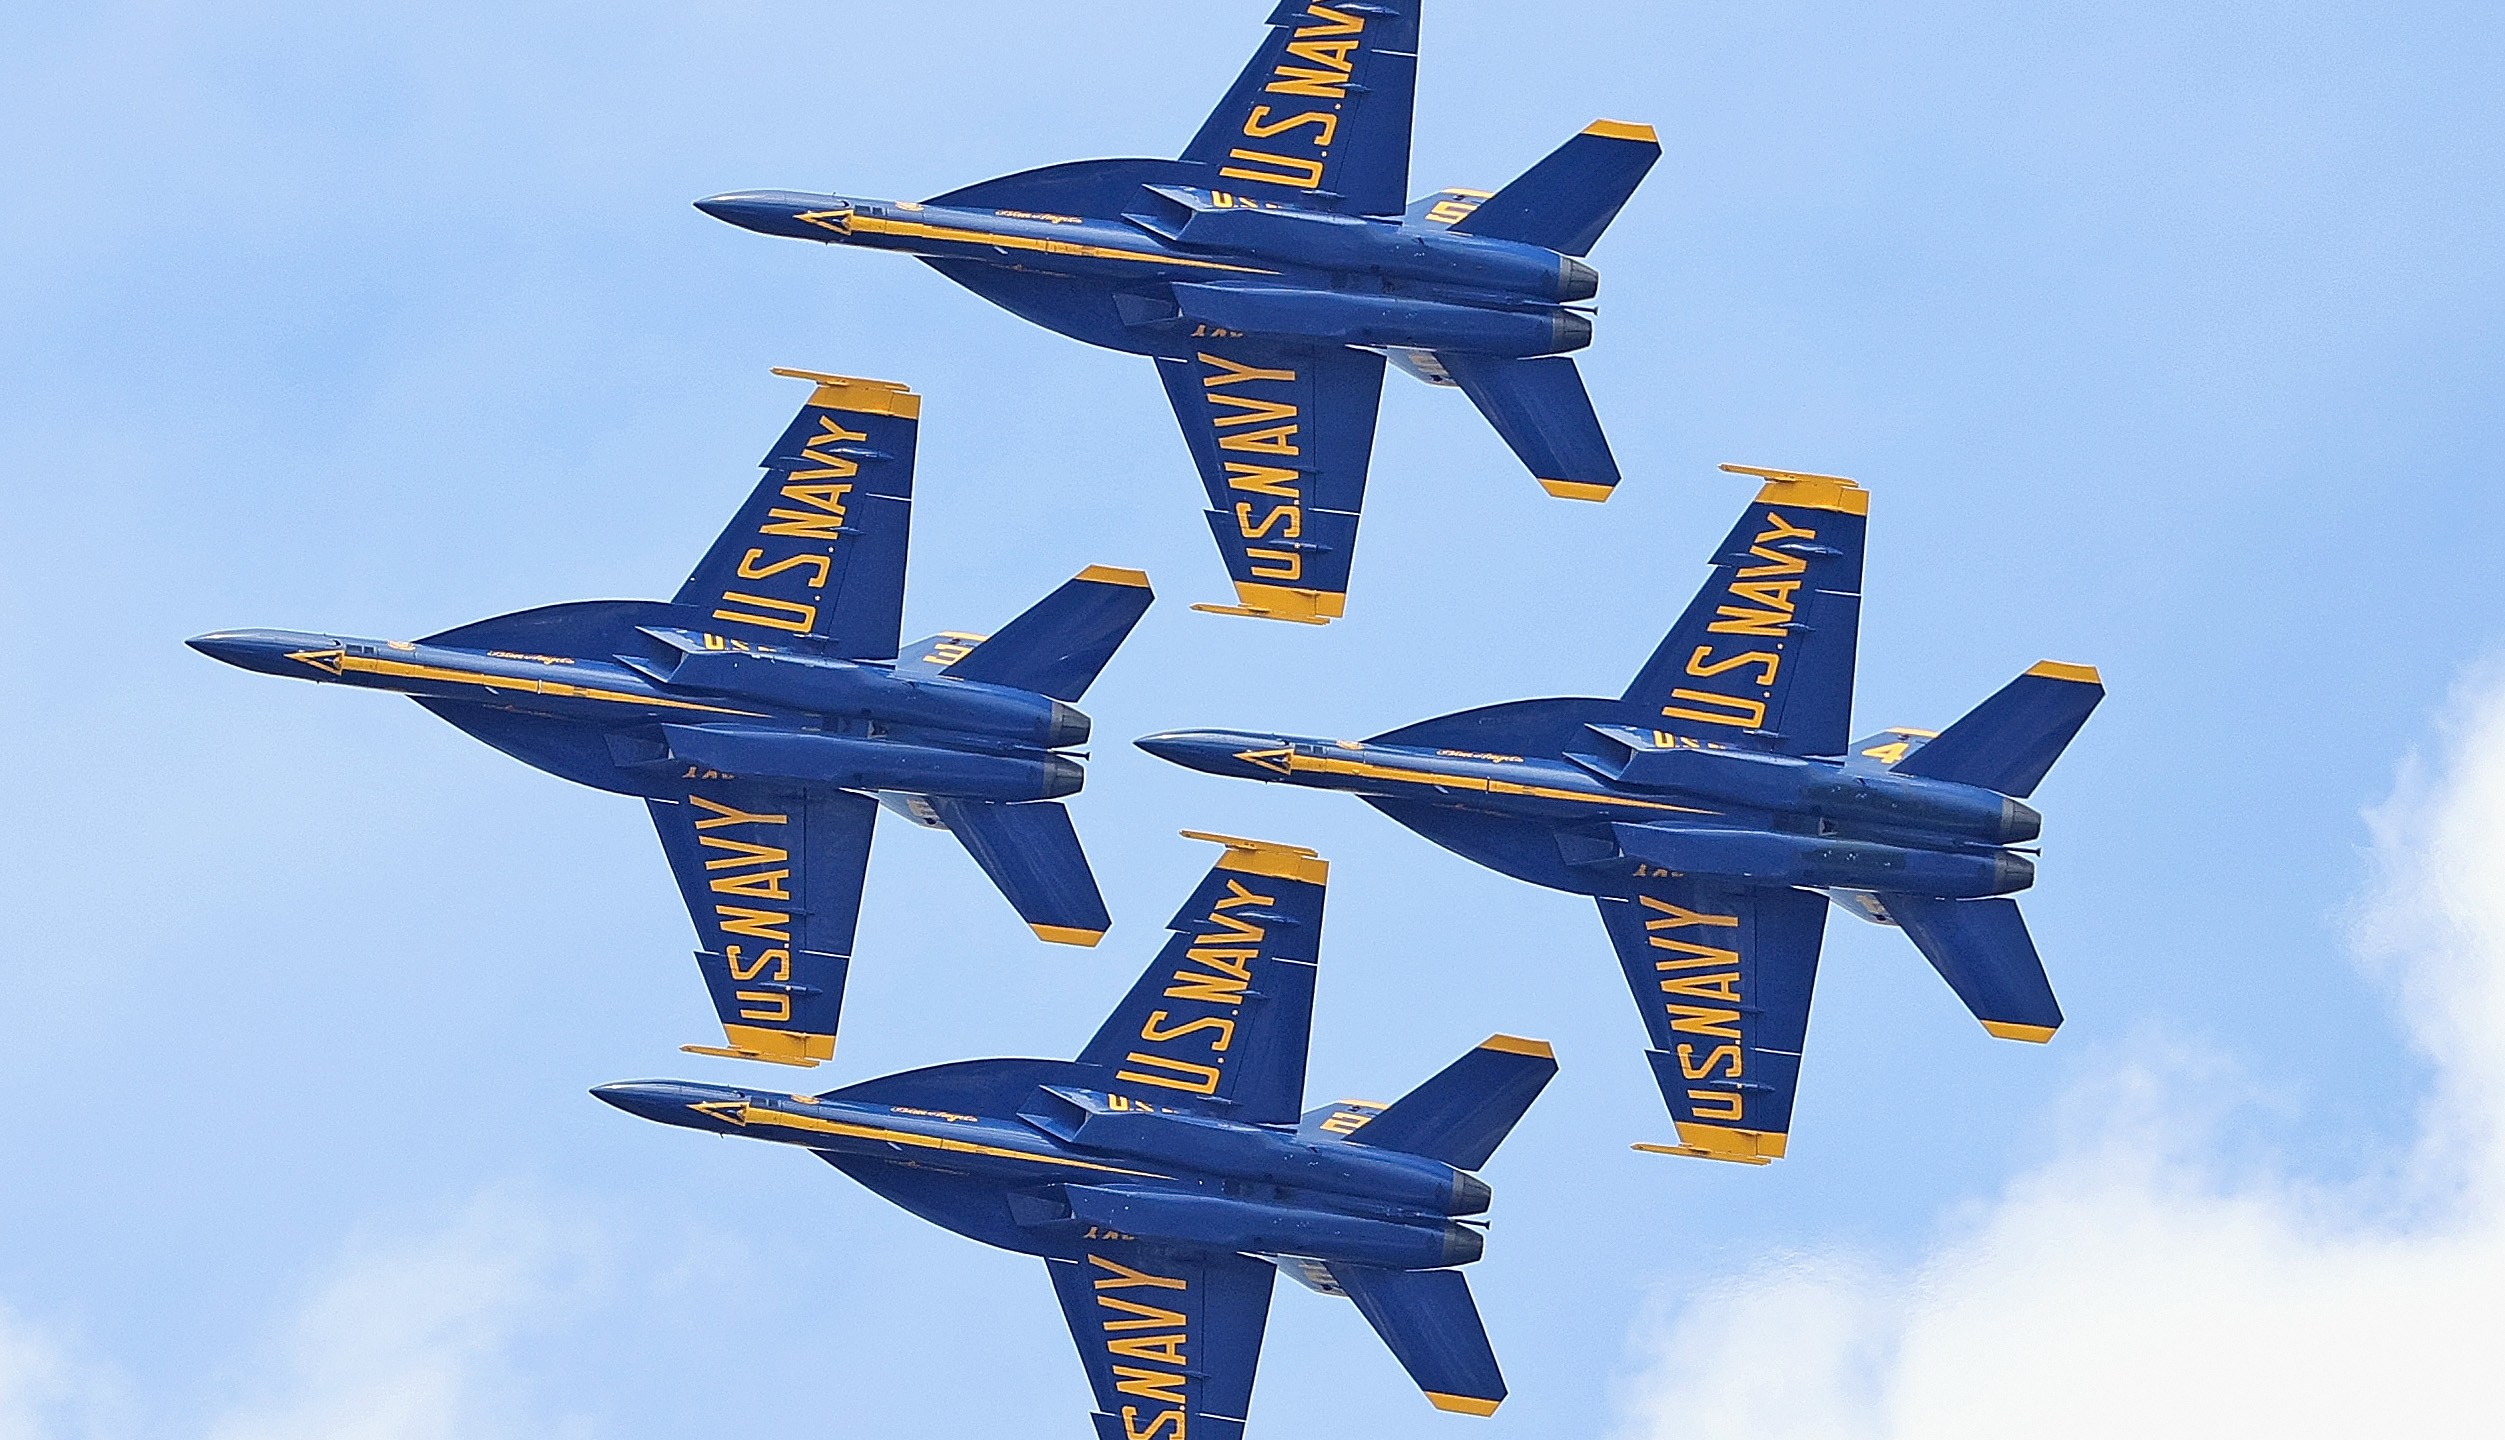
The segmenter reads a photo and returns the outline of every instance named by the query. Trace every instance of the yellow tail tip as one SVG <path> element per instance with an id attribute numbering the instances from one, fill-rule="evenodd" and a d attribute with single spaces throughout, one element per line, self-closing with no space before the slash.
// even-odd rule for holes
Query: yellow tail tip
<path id="1" fill-rule="evenodd" d="M 1656 128 L 1649 124 L 1597 118 L 1580 133 L 1599 137 L 1642 142 L 1659 143 Z"/>
<path id="2" fill-rule="evenodd" d="M 1080 928 L 1033 924 L 1029 926 L 1040 939 L 1052 943 L 1091 948 L 1098 944 L 1105 935 L 1105 931 Z"/>
<path id="3" fill-rule="evenodd" d="M 1457 1395 L 1428 1391 L 1425 1396 L 1438 1410 L 1484 1417 L 1494 1415 L 1502 1403 L 1501 1398 L 1493 1399 Z"/>
<path id="4" fill-rule="evenodd" d="M 1554 1049 L 1548 1041 L 1497 1034 L 1482 1042 L 1480 1049 L 1554 1060 Z"/>
<path id="5" fill-rule="evenodd" d="M 1112 584 L 1136 588 L 1150 588 L 1149 576 L 1142 570 L 1101 565 L 1089 565 L 1074 578 L 1083 581 Z"/>
<path id="6" fill-rule="evenodd" d="M 1541 478 L 1538 482 L 1546 493 L 1557 498 L 1600 503 L 1606 502 L 1614 492 L 1614 486 L 1591 483 Z"/>
<path id="7" fill-rule="evenodd" d="M 2028 676 L 2102 686 L 2101 675 L 2095 666 L 2045 660 L 2037 663 L 2025 672 Z"/>
<path id="8" fill-rule="evenodd" d="M 2047 1044 L 2056 1035 L 2057 1027 L 2025 1025 L 2008 1022 L 1984 1021 L 1983 1026 L 1988 1033 L 1997 1038 L 2036 1044 Z"/>

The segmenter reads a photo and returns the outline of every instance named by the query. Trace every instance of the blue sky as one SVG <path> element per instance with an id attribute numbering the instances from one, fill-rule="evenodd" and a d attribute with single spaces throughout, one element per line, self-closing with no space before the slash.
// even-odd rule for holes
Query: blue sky
<path id="1" fill-rule="evenodd" d="M 1428 14 L 1413 188 L 1502 182 L 1598 114 L 1656 123 L 1667 156 L 1602 245 L 1601 336 L 1583 366 L 1630 480 L 1605 508 L 1548 500 L 1455 394 L 1390 387 L 1349 619 L 1320 632 L 1191 614 L 1222 591 L 1185 452 L 1146 364 L 1029 329 L 910 262 L 771 241 L 702 218 L 690 199 L 764 185 L 912 197 L 1061 158 L 1176 151 L 1251 48 L 1266 6 L 273 4 L 16 7 L 0 18 L 0 627 L 16 821 L 0 839 L 0 1085 L 0 1435 L 332 1434 L 676 1436 L 722 1420 L 850 1435 L 1084 1434 L 1085 1385 L 1037 1266 L 926 1228 L 797 1155 L 639 1127 L 582 1092 L 628 1076 L 757 1077 L 671 1048 L 710 1031 L 680 906 L 638 807 L 527 772 L 401 702 L 285 685 L 211 665 L 180 640 L 238 624 L 408 635 L 547 600 L 667 594 L 730 513 L 802 392 L 774 364 L 900 379 L 926 394 L 910 628 L 991 627 L 1087 562 L 1146 566 L 1164 598 L 1089 700 L 1101 735 L 1218 724 L 1359 735 L 1479 702 L 1620 687 L 1690 592 L 1747 489 L 1720 460 L 1853 474 L 1875 492 L 1859 722 L 1939 724 L 2043 656 L 2101 664 L 2113 695 L 2047 786 L 2044 881 L 2026 903 L 2071 1021 L 2047 1051 L 1989 1043 L 1900 936 L 1832 924 L 1790 1160 L 1753 1172 L 1630 1154 L 1666 1133 L 1635 1020 L 1589 903 L 1480 874 L 1350 801 L 1214 781 L 1105 744 L 1076 809 L 1118 924 L 1094 953 L 1036 945 L 945 837 L 882 829 L 840 1057 L 812 1088 L 947 1058 L 1073 1051 L 1136 973 L 1208 853 L 1182 827 L 1313 844 L 1336 863 L 1312 1073 L 1317 1093 L 1391 1095 L 1496 1028 L 1552 1038 L 1565 1071 L 1492 1168 L 1497 1226 L 1474 1282 L 1515 1392 L 1489 1436 L 1641 1430 L 1658 1335 L 1695 1335 L 1770 1256 L 1846 1256 L 1893 1285 L 2029 1175 L 2054 1174 L 2118 1075 L 2163 1075 L 2157 1129 L 2202 1136 L 2203 1173 L 2342 1189 L 2403 1163 L 2440 1070 L 2347 942 L 2374 867 L 2362 818 L 2501 634 L 2495 561 L 2505 348 L 2505 16 L 2473 4 L 1439 4 Z M 1256 1433 L 1448 1434 L 1352 1311 L 1297 1291 L 1275 1307 Z"/>

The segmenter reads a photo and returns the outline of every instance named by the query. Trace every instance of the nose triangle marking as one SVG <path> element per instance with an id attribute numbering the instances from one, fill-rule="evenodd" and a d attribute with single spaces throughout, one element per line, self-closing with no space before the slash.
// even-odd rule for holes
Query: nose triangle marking
<path id="1" fill-rule="evenodd" d="M 744 1101 L 699 1102 L 691 1106 L 694 1111 L 733 1125 L 745 1128 L 747 1107 Z"/>
<path id="2" fill-rule="evenodd" d="M 345 648 L 335 648 L 289 652 L 285 658 L 306 664 L 334 676 L 344 674 Z"/>
<path id="3" fill-rule="evenodd" d="M 1291 773 L 1292 747 L 1282 747 L 1275 749 L 1260 749 L 1237 752 L 1234 758 L 1252 765 L 1284 775 Z"/>

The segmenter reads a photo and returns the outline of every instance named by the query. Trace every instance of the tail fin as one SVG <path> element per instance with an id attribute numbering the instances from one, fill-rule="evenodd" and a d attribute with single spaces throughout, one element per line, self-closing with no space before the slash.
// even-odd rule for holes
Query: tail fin
<path id="1" fill-rule="evenodd" d="M 997 803 L 932 796 L 930 803 L 939 819 L 959 840 L 1036 934 L 1047 941 L 1093 947 L 1110 927 L 1110 919 L 1065 806 L 1057 802 Z"/>
<path id="2" fill-rule="evenodd" d="M 1331 1278 L 1355 1303 L 1436 1409 L 1483 1416 L 1493 1415 L 1506 1395 L 1505 1384 L 1464 1275 L 1455 1270 L 1397 1271 L 1334 1262 L 1327 1267 Z"/>
<path id="3" fill-rule="evenodd" d="M 1604 502 L 1622 477 L 1573 359 L 1561 356 L 1524 359 L 1456 354 L 1437 355 L 1445 374 L 1464 391 L 1549 494 L 1564 498 Z"/>
<path id="4" fill-rule="evenodd" d="M 953 677 L 1025 689 L 1071 703 L 1080 699 L 1153 601 L 1147 575 L 1142 571 L 1097 565 L 1088 567 L 940 673 Z"/>
<path id="5" fill-rule="evenodd" d="M 2105 695 L 2100 675 L 2093 667 L 2046 661 L 2036 665 L 1893 767 L 1900 773 L 1979 786 L 2020 799 L 2029 797 Z"/>
<path id="6" fill-rule="evenodd" d="M 1586 256 L 1662 154 L 1655 130 L 1647 125 L 1599 119 L 1453 225 L 1454 232 L 1534 244 L 1572 256 Z"/>
<path id="7" fill-rule="evenodd" d="M 1879 898 L 1891 916 L 1989 1032 L 1996 1037 L 2040 1043 L 2049 1041 L 2064 1019 L 2017 904 L 2007 898 L 1961 901 L 1887 893 Z"/>
<path id="8" fill-rule="evenodd" d="M 1352 1136 L 1358 1143 L 1426 1157 L 1467 1171 L 1482 1168 L 1559 1069 L 1548 1042 L 1495 1035 L 1383 1111 Z"/>

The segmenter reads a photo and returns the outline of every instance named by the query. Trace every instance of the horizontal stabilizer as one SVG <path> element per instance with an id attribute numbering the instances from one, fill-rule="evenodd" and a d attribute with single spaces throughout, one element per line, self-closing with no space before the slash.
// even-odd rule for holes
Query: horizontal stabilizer
<path id="1" fill-rule="evenodd" d="M 1329 1275 L 1352 1300 L 1437 1409 L 1482 1416 L 1493 1415 L 1506 1395 L 1505 1384 L 1464 1275 L 1456 1270 L 1396 1271 L 1345 1263 L 1329 1264 Z"/>
<path id="2" fill-rule="evenodd" d="M 1894 766 L 1898 773 L 1979 786 L 2021 799 L 2029 797 L 2105 695 L 2100 676 L 2093 667 L 2047 661 L 2039 663 Z"/>
<path id="3" fill-rule="evenodd" d="M 1613 723 L 1621 713 L 1619 702 L 1599 698 L 1565 697 L 1499 703 L 1417 722 L 1366 739 L 1370 744 L 1525 754 L 1555 754 L 1584 739 L 1589 725 Z"/>
<path id="4" fill-rule="evenodd" d="M 2017 903 L 2007 898 L 1960 901 L 1889 893 L 1879 897 L 1890 915 L 1989 1032 L 1997 1037 L 2041 1043 L 2049 1041 L 2064 1019 Z"/>
<path id="5" fill-rule="evenodd" d="M 1445 370 L 1552 496 L 1593 501 L 1605 501 L 1621 475 L 1574 361 L 1562 355 L 1525 359 L 1455 353 L 1439 357 Z"/>
<path id="6" fill-rule="evenodd" d="M 1547 1042 L 1500 1035 L 1485 1042 L 1393 1104 L 1352 1136 L 1359 1144 L 1426 1157 L 1467 1171 L 1482 1168 L 1559 1069 Z"/>
<path id="7" fill-rule="evenodd" d="M 949 677 L 1019 688 L 1068 702 L 1079 700 L 1154 600 L 1146 574 L 1140 571 L 1098 565 L 1087 568 L 942 671 Z"/>
<path id="8" fill-rule="evenodd" d="M 1182 162 L 1162 159 L 1120 158 L 1065 162 L 979 182 L 931 198 L 927 204 L 968 209 L 1020 210 L 1050 214 L 1093 216 L 1115 216 L 1136 205 L 1141 189 L 1150 185 L 1188 183 L 1198 172 Z"/>
<path id="9" fill-rule="evenodd" d="M 1537 245 L 1571 256 L 1586 256 L 1661 156 L 1661 148 L 1652 126 L 1598 120 L 1451 226 L 1456 232 Z"/>
<path id="10" fill-rule="evenodd" d="M 955 834 L 1024 920 L 1046 941 L 1093 947 L 1110 927 L 1110 919 L 1065 806 L 1057 802 L 998 803 L 932 796 L 930 802 L 942 823 Z"/>

